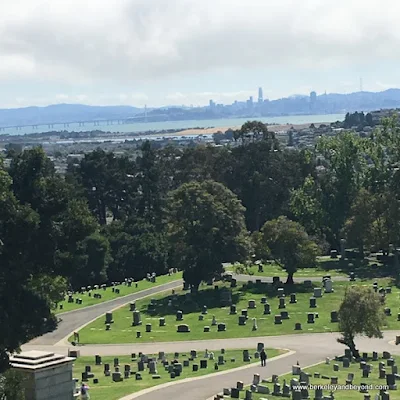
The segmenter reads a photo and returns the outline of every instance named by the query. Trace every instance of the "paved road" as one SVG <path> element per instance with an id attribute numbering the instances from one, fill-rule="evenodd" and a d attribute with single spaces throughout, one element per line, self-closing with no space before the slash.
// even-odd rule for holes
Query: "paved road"
<path id="1" fill-rule="evenodd" d="M 242 348 L 255 349 L 258 342 L 263 342 L 268 348 L 282 348 L 289 349 L 295 352 L 284 357 L 269 360 L 266 368 L 254 366 L 245 369 L 229 371 L 223 374 L 203 377 L 160 386 L 151 390 L 128 396 L 121 400 L 137 399 L 142 400 L 158 400 L 162 398 L 172 398 L 176 400 L 204 400 L 218 393 L 225 387 L 234 387 L 239 379 L 247 385 L 251 382 L 254 374 L 259 373 L 263 379 L 275 374 L 280 375 L 290 371 L 292 365 L 299 361 L 300 365 L 305 366 L 322 361 L 328 356 L 332 357 L 343 352 L 344 347 L 336 342 L 338 333 L 323 333 L 309 334 L 248 338 L 224 339 L 178 342 L 149 343 L 137 344 L 89 345 L 79 347 L 82 355 L 93 356 L 97 354 L 104 355 L 125 355 L 135 352 L 154 353 L 159 351 L 172 352 L 188 352 L 193 349 L 200 351 L 227 348 L 238 349 Z M 62 321 L 57 330 L 34 340 L 28 344 L 22 346 L 22 350 L 43 350 L 66 354 L 69 346 L 63 343 L 63 339 L 76 330 L 107 312 L 134 300 L 166 290 L 170 290 L 181 285 L 182 281 L 178 280 L 101 304 L 61 314 Z M 376 351 L 390 351 L 395 354 L 400 354 L 400 348 L 389 343 L 396 335 L 400 335 L 400 331 L 385 332 L 385 339 L 381 340 L 361 338 L 356 343 L 361 350 Z M 273 278 L 243 275 L 233 275 L 239 281 L 244 281 L 260 279 L 269 283 Z M 295 281 L 301 282 L 307 279 L 321 283 L 322 277 L 296 278 Z M 335 277 L 335 281 L 347 281 L 346 277 Z"/>
<path id="2" fill-rule="evenodd" d="M 75 331 L 109 311 L 135 300 L 158 293 L 162 291 L 169 290 L 182 286 L 182 280 L 180 279 L 166 284 L 160 285 L 129 295 L 115 299 L 92 306 L 60 314 L 58 317 L 62 319 L 57 329 L 33 340 L 28 344 L 35 345 L 53 345 L 69 336 Z"/>
<path id="3" fill-rule="evenodd" d="M 313 334 L 307 333 L 306 334 L 279 336 L 196 341 L 111 345 L 93 345 L 80 347 L 81 355 L 93 356 L 97 354 L 106 355 L 125 355 L 135 352 L 153 353 L 158 351 L 173 352 L 188 352 L 193 349 L 200 352 L 206 349 L 211 350 L 248 348 L 250 350 L 255 350 L 257 343 L 262 342 L 269 348 L 285 348 L 295 351 L 295 353 L 283 358 L 269 360 L 266 368 L 255 366 L 241 370 L 227 372 L 222 375 L 208 376 L 193 380 L 177 382 L 166 387 L 159 387 L 147 393 L 138 396 L 139 393 L 128 396 L 121 400 L 137 399 L 142 400 L 157 400 L 164 398 L 178 400 L 205 400 L 222 391 L 224 387 L 234 387 L 239 379 L 246 384 L 251 383 L 254 374 L 259 373 L 262 378 L 267 378 L 274 374 L 281 375 L 291 371 L 291 366 L 299 362 L 301 366 L 311 365 L 323 361 L 327 357 L 343 354 L 344 346 L 336 342 L 339 333 L 319 333 Z M 400 347 L 388 342 L 393 341 L 396 335 L 400 335 L 400 331 L 385 331 L 383 339 L 357 338 L 356 343 L 360 351 L 377 352 L 388 351 L 394 354 L 400 355 Z M 63 354 L 67 353 L 67 346 L 35 346 L 27 345 L 23 348 L 27 350 L 33 347 L 38 350 L 49 350 Z"/>

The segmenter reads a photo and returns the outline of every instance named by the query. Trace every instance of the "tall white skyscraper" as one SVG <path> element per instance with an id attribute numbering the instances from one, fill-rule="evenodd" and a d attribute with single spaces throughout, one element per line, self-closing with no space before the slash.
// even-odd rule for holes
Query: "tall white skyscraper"
<path id="1" fill-rule="evenodd" d="M 260 86 L 258 92 L 258 102 L 261 103 L 263 102 L 263 90 Z"/>

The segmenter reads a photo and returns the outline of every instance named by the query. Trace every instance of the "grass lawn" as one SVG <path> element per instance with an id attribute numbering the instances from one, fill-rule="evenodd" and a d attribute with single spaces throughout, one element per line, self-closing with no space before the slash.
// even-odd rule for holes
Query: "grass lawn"
<path id="1" fill-rule="evenodd" d="M 346 384 L 346 380 L 350 372 L 354 374 L 353 386 L 358 386 L 362 383 L 366 385 L 372 385 L 373 389 L 368 391 L 372 400 L 379 391 L 379 386 L 386 385 L 386 379 L 379 379 L 379 361 L 384 361 L 386 365 L 386 360 L 373 361 L 370 359 L 366 362 L 372 365 L 372 369 L 368 378 L 363 378 L 359 363 L 355 362 L 351 363 L 349 368 L 343 368 L 341 360 L 336 361 L 332 360 L 329 365 L 323 363 L 316 366 L 304 369 L 304 372 L 311 374 L 310 379 L 310 385 L 320 385 L 324 387 L 331 384 L 330 377 L 338 377 L 338 385 L 342 385 L 342 388 L 338 387 L 334 392 L 335 400 L 359 400 L 363 398 L 363 394 L 356 389 L 343 388 Z M 299 379 L 299 376 L 294 376 L 289 374 L 278 378 L 280 383 L 283 387 L 283 381 L 285 380 L 289 386 L 291 378 Z M 400 390 L 389 390 L 391 400 L 400 400 Z M 266 398 L 266 394 L 261 394 L 253 393 L 253 400 L 260 400 Z M 330 379 L 314 378 L 315 372 L 319 373 L 321 377 L 324 375 Z M 273 383 L 265 383 L 264 386 L 266 386 L 273 392 Z M 333 364 L 339 364 L 339 371 L 333 371 Z M 310 398 L 314 398 L 314 389 L 309 389 Z M 323 395 L 329 395 L 331 390 L 323 390 Z M 386 366 L 386 373 L 391 373 L 391 367 Z M 244 400 L 244 391 L 239 398 Z M 371 352 L 368 357 L 372 357 Z M 381 353 L 378 357 L 382 357 Z"/>
<path id="2" fill-rule="evenodd" d="M 339 259 L 333 259 L 328 256 L 322 256 L 317 258 L 318 265 L 315 267 L 303 269 L 299 269 L 294 276 L 302 278 L 313 277 L 322 277 L 325 275 L 348 277 L 350 272 L 355 272 L 358 277 L 362 278 L 385 277 L 390 277 L 394 270 L 373 258 L 369 259 L 366 264 L 362 264 L 358 259 L 342 261 Z M 250 275 L 270 277 L 279 276 L 283 279 L 287 276 L 286 272 L 278 265 L 274 263 L 262 264 L 262 271 L 260 271 L 257 265 L 251 266 L 242 272 L 241 269 L 236 271 L 235 265 L 226 266 L 226 270 Z"/>
<path id="3" fill-rule="evenodd" d="M 124 376 L 124 365 L 130 364 L 133 376 L 120 382 L 113 382 L 111 377 L 104 376 L 104 363 L 110 364 L 110 370 L 114 372 L 114 357 L 102 357 L 102 361 L 103 365 L 95 366 L 95 357 L 81 357 L 76 360 L 74 364 L 74 377 L 78 378 L 80 383 L 85 366 L 90 365 L 94 377 L 98 379 L 98 383 L 94 384 L 91 378 L 87 383 L 90 388 L 90 392 L 92 400 L 117 400 L 124 396 L 161 384 L 177 380 L 211 374 L 239 367 L 253 363 L 258 360 L 253 359 L 249 362 L 243 362 L 243 350 L 230 350 L 226 349 L 224 356 L 226 364 L 219 366 L 218 370 L 214 370 L 214 364 L 218 359 L 219 351 L 214 351 L 215 361 L 208 360 L 207 369 L 200 369 L 196 372 L 192 372 L 192 365 L 195 363 L 199 364 L 205 352 L 199 352 L 196 361 L 190 361 L 189 367 L 183 367 L 183 373 L 178 377 L 171 379 L 168 373 L 165 369 L 160 361 L 157 362 L 157 371 L 161 378 L 159 379 L 152 379 L 152 375 L 146 370 L 141 372 L 142 380 L 136 380 L 134 373 L 137 372 L 137 363 L 138 359 L 132 359 L 128 356 L 119 356 L 120 371 Z M 274 357 L 285 352 L 285 350 L 267 349 L 268 358 Z M 177 359 L 182 363 L 190 358 L 190 353 L 180 354 Z M 175 359 L 174 354 L 166 354 L 166 359 L 171 362 Z M 158 358 L 158 354 L 152 356 Z M 235 362 L 230 360 L 235 358 Z M 250 351 L 251 355 L 255 352 Z"/>
<path id="4" fill-rule="evenodd" d="M 317 298 L 317 308 L 310 308 L 309 300 L 313 293 L 313 288 L 306 288 L 304 284 L 297 284 L 290 288 L 286 288 L 286 309 L 282 310 L 278 309 L 279 302 L 276 289 L 272 284 L 263 283 L 259 284 L 239 284 L 237 288 L 232 289 L 232 301 L 236 306 L 238 315 L 230 315 L 230 307 L 220 307 L 222 287 L 228 287 L 229 283 L 219 283 L 218 290 L 213 287 L 203 285 L 197 295 L 191 295 L 178 290 L 174 295 L 161 294 L 153 299 L 156 307 L 154 312 L 148 313 L 148 306 L 151 300 L 147 298 L 137 302 L 136 309 L 141 311 L 142 326 L 132 326 L 132 314 L 129 310 L 129 305 L 124 306 L 113 313 L 113 324 L 108 332 L 105 328 L 105 316 L 100 317 L 80 331 L 80 344 L 90 344 L 131 343 L 194 340 L 265 336 L 286 334 L 324 332 L 337 331 L 338 323 L 331 323 L 330 316 L 331 311 L 338 310 L 344 294 L 345 288 L 352 284 L 372 286 L 373 280 L 352 282 L 334 282 L 334 293 L 325 293 L 321 298 Z M 387 317 L 387 326 L 383 329 L 400 329 L 400 324 L 397 320 L 397 314 L 399 310 L 399 289 L 392 287 L 392 293 L 387 295 L 386 306 L 391 308 L 392 316 Z M 290 320 L 282 320 L 282 325 L 274 324 L 274 317 L 282 311 L 288 311 Z M 245 326 L 238 326 L 238 318 L 243 308 L 248 310 L 248 319 Z M 264 307 L 261 303 L 261 297 L 266 297 L 271 307 L 271 315 L 263 315 Z M 226 324 L 226 331 L 218 332 L 216 326 L 212 326 L 213 315 L 217 322 Z M 187 324 L 191 330 L 187 333 L 177 333 L 178 324 Z M 307 313 L 319 313 L 314 324 L 307 323 Z M 198 321 L 204 305 L 208 306 L 208 312 L 203 321 Z M 183 321 L 179 323 L 176 319 L 176 310 L 183 310 Z M 297 293 L 297 303 L 290 305 L 290 296 L 293 292 Z M 389 285 L 389 279 L 380 279 L 377 284 L 384 287 Z M 256 309 L 247 309 L 249 300 L 254 300 L 256 304 Z M 159 327 L 159 317 L 165 317 L 166 326 Z M 302 331 L 295 331 L 294 327 L 297 322 L 302 323 Z M 152 331 L 147 334 L 145 324 L 152 323 Z M 253 318 L 257 319 L 258 330 L 253 330 Z M 210 326 L 210 332 L 204 332 L 204 326 Z M 136 331 L 141 331 L 141 338 L 136 338 Z M 314 286 L 322 286 L 318 282 Z M 168 306 L 170 299 L 172 304 Z"/>
<path id="5" fill-rule="evenodd" d="M 81 305 L 75 303 L 68 303 L 68 296 L 66 296 L 64 301 L 58 304 L 56 314 L 74 310 L 90 306 L 131 294 L 160 285 L 174 281 L 182 278 L 182 273 L 178 272 L 170 276 L 166 275 L 160 276 L 156 278 L 156 283 L 152 283 L 144 279 L 144 280 L 132 283 L 131 287 L 122 284 L 114 287 L 115 289 L 119 289 L 120 293 L 116 293 L 112 291 L 112 287 L 107 287 L 106 290 L 101 289 L 97 290 L 92 290 L 90 297 L 88 292 L 80 293 L 76 293 L 73 295 L 74 299 L 79 298 L 83 300 Z M 97 299 L 92 296 L 96 293 L 101 294 L 102 298 L 101 299 Z M 62 309 L 60 309 L 60 305 L 62 305 Z"/>

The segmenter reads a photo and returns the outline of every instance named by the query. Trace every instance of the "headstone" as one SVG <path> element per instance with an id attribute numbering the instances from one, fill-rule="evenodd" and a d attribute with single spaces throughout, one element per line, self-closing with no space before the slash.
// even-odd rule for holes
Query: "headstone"
<path id="1" fill-rule="evenodd" d="M 343 368 L 349 368 L 350 366 L 350 362 L 349 358 L 345 357 L 342 360 L 342 364 Z"/>
<path id="2" fill-rule="evenodd" d="M 113 321 L 113 316 L 112 312 L 107 312 L 106 315 L 105 324 L 111 324 L 115 321 Z"/>
<path id="3" fill-rule="evenodd" d="M 266 303 L 265 305 L 264 303 L 264 315 L 270 315 L 271 313 L 271 311 L 270 304 Z"/>
<path id="4" fill-rule="evenodd" d="M 331 323 L 335 323 L 339 322 L 338 317 L 338 312 L 336 311 L 332 311 L 331 314 Z"/>
<path id="5" fill-rule="evenodd" d="M 164 317 L 160 317 L 162 318 L 159 318 L 159 327 L 164 327 L 166 324 L 165 318 Z"/>
<path id="6" fill-rule="evenodd" d="M 314 296 L 315 298 L 319 298 L 322 297 L 322 289 L 317 287 L 315 288 L 314 289 Z"/>
<path id="7" fill-rule="evenodd" d="M 157 365 L 155 361 L 150 361 L 148 364 L 149 369 L 149 373 L 152 374 L 157 374 L 157 372 L 156 365 Z"/>
<path id="8" fill-rule="evenodd" d="M 201 314 L 198 316 L 198 320 L 201 321 L 205 320 L 204 319 L 204 315 L 202 314 Z"/>
<path id="9" fill-rule="evenodd" d="M 272 394 L 275 396 L 280 396 L 281 394 L 281 385 L 278 383 L 274 383 L 273 392 Z"/>
<path id="10" fill-rule="evenodd" d="M 178 321 L 182 321 L 183 319 L 183 312 L 180 310 L 178 310 L 176 314 L 176 320 Z"/>
<path id="11" fill-rule="evenodd" d="M 295 328 L 293 329 L 298 330 L 302 330 L 302 328 L 301 323 L 295 323 Z"/>
<path id="12" fill-rule="evenodd" d="M 274 320 L 274 324 L 282 324 L 282 320 L 281 315 L 275 315 Z"/>
<path id="13" fill-rule="evenodd" d="M 256 304 L 255 300 L 249 300 L 248 303 L 248 308 L 250 309 L 254 309 L 256 308 Z"/>
<path id="14" fill-rule="evenodd" d="M 241 314 L 238 318 L 238 322 L 239 326 L 243 326 L 246 325 L 246 317 L 242 315 Z"/>
<path id="15" fill-rule="evenodd" d="M 297 293 L 292 293 L 290 296 L 290 304 L 294 304 L 297 303 L 296 294 Z"/>
<path id="16" fill-rule="evenodd" d="M 222 332 L 226 331 L 226 324 L 224 323 L 219 323 L 217 326 L 217 330 L 218 332 Z"/>
<path id="17" fill-rule="evenodd" d="M 212 321 L 211 325 L 214 326 L 218 325 L 217 324 L 217 321 L 215 315 L 213 315 Z"/>
<path id="18" fill-rule="evenodd" d="M 206 369 L 207 367 L 207 360 L 200 360 L 200 369 Z"/>
<path id="19" fill-rule="evenodd" d="M 317 306 L 316 302 L 316 298 L 315 297 L 311 297 L 309 300 L 310 305 L 308 306 L 311 308 L 316 308 Z"/>
<path id="20" fill-rule="evenodd" d="M 301 369 L 302 368 L 298 365 L 293 365 L 292 368 L 292 375 L 300 375 Z"/>
<path id="21" fill-rule="evenodd" d="M 95 358 L 95 364 L 97 365 L 101 365 L 102 363 L 102 359 L 100 355 L 96 355 Z"/>
<path id="22" fill-rule="evenodd" d="M 285 299 L 286 298 L 279 298 L 279 309 L 284 309 L 286 308 Z"/>
<path id="23" fill-rule="evenodd" d="M 345 251 L 346 240 L 345 239 L 341 239 L 340 242 L 340 248 L 341 258 L 344 259 L 345 259 L 346 256 Z"/>
<path id="24" fill-rule="evenodd" d="M 152 331 L 152 325 L 153 324 L 149 323 L 147 324 L 146 325 L 146 332 L 149 333 Z"/>
<path id="25" fill-rule="evenodd" d="M 280 312 L 281 318 L 282 320 L 286 320 L 290 318 L 289 315 L 288 311 L 282 311 Z"/>
<path id="26" fill-rule="evenodd" d="M 178 333 L 186 333 L 190 332 L 190 329 L 188 325 L 186 324 L 180 324 L 182 325 L 178 325 L 177 330 Z"/>
<path id="27" fill-rule="evenodd" d="M 314 321 L 315 317 L 315 314 L 313 313 L 308 313 L 307 316 L 307 323 L 309 323 L 314 324 L 315 320 Z"/>
<path id="28" fill-rule="evenodd" d="M 237 314 L 236 305 L 232 304 L 230 307 L 230 315 L 234 315 Z"/>
<path id="29" fill-rule="evenodd" d="M 133 315 L 133 319 L 132 326 L 138 326 L 142 325 L 141 317 L 140 312 L 141 311 L 135 310 L 132 315 Z"/>
<path id="30" fill-rule="evenodd" d="M 243 350 L 243 362 L 248 362 L 250 361 L 250 357 L 249 352 L 248 350 Z"/>
<path id="31" fill-rule="evenodd" d="M 208 306 L 204 305 L 203 306 L 202 314 L 205 315 L 208 313 L 207 307 Z"/>
<path id="32" fill-rule="evenodd" d="M 259 342 L 258 344 L 257 342 L 257 351 L 260 352 L 265 348 L 264 343 Z"/>
<path id="33" fill-rule="evenodd" d="M 257 385 L 261 382 L 260 375 L 258 374 L 254 374 L 253 377 L 253 385 Z"/>
<path id="34" fill-rule="evenodd" d="M 253 324 L 252 331 L 256 331 L 258 329 L 257 322 L 256 318 L 253 318 Z"/>

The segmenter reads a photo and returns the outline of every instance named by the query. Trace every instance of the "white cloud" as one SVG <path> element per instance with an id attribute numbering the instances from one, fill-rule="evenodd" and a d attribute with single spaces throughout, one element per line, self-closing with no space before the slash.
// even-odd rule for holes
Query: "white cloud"
<path id="1" fill-rule="evenodd" d="M 383 0 L 376 2 L 361 0 L 166 0 L 19 0 L 1 0 L 0 27 L 0 83 L 15 79 L 29 79 L 88 84 L 103 81 L 131 83 L 138 82 L 153 82 L 167 76 L 233 67 L 265 67 L 272 66 L 316 68 L 326 68 L 369 62 L 373 59 L 400 61 L 400 53 L 396 51 L 400 44 L 400 25 L 397 20 L 400 10 L 400 3 L 395 0 Z"/>

